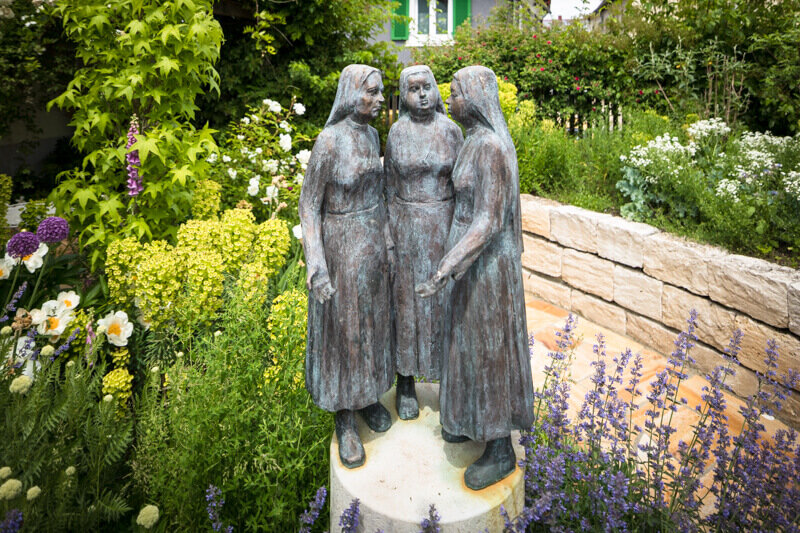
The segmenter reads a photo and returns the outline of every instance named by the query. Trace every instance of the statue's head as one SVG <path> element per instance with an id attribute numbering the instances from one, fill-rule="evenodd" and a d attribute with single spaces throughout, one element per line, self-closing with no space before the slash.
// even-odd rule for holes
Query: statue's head
<path id="1" fill-rule="evenodd" d="M 496 76 L 491 69 L 481 66 L 471 66 L 460 69 L 454 76 L 451 85 L 451 93 L 447 103 L 451 116 L 459 122 L 468 127 L 478 122 L 502 135 L 503 130 L 507 130 L 499 100 L 499 91 Z"/>
<path id="2" fill-rule="evenodd" d="M 381 74 L 379 70 L 368 65 L 352 64 L 344 68 L 340 76 L 336 96 L 327 122 L 326 127 L 337 123 L 348 116 L 360 123 L 366 123 L 378 116 L 384 99 L 382 94 L 383 86 Z"/>
<path id="3" fill-rule="evenodd" d="M 399 81 L 400 91 L 400 111 L 401 115 L 408 113 L 415 119 L 431 117 L 433 113 L 438 112 L 445 114 L 444 106 L 433 74 L 429 67 L 424 65 L 415 65 L 402 70 Z"/>

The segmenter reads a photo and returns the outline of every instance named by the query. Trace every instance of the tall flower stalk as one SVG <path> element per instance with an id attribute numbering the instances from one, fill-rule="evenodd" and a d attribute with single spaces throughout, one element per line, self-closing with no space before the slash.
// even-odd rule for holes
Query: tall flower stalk
<path id="1" fill-rule="evenodd" d="M 132 150 L 131 148 L 137 142 L 136 136 L 140 134 L 139 125 L 139 121 L 137 115 L 133 114 L 130 121 L 130 126 L 127 134 L 126 155 L 128 177 L 127 181 L 128 195 L 132 197 L 138 196 L 143 190 L 142 181 L 139 172 L 141 162 L 139 157 L 138 150 Z"/>

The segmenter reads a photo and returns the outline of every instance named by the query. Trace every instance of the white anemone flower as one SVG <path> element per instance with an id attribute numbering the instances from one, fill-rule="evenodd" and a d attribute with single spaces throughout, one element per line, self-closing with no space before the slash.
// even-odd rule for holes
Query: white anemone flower
<path id="1" fill-rule="evenodd" d="M 30 273 L 34 272 L 43 265 L 44 257 L 48 251 L 48 246 L 44 243 L 40 243 L 38 249 L 32 254 L 22 257 L 21 260 Z"/>
<path id="2" fill-rule="evenodd" d="M 292 228 L 292 232 L 295 238 L 302 241 L 303 234 L 302 231 L 302 227 L 299 223 L 298 225 L 296 225 Z"/>
<path id="3" fill-rule="evenodd" d="M 69 291 L 67 292 L 60 292 L 57 297 L 57 302 L 63 306 L 67 310 L 71 310 L 77 307 L 80 302 L 80 296 L 73 291 Z"/>
<path id="4" fill-rule="evenodd" d="M 46 335 L 53 337 L 57 337 L 61 335 L 69 324 L 74 318 L 72 311 L 65 308 L 59 304 L 54 310 L 56 312 L 49 312 L 45 310 L 45 304 L 42 311 L 47 315 L 37 326 L 37 330 L 39 334 Z"/>
<path id="5" fill-rule="evenodd" d="M 14 259 L 7 254 L 0 262 L 0 280 L 8 279 L 16 263 Z"/>
<path id="6" fill-rule="evenodd" d="M 249 180 L 249 186 L 247 190 L 248 195 L 253 196 L 257 196 L 259 191 L 260 186 L 260 182 L 259 178 L 255 177 Z"/>
<path id="7" fill-rule="evenodd" d="M 133 325 L 129 320 L 127 314 L 123 311 L 111 312 L 107 315 L 98 321 L 98 326 L 104 328 L 108 341 L 115 346 L 121 347 L 127 345 L 128 339 L 131 335 L 133 331 Z"/>
<path id="8" fill-rule="evenodd" d="M 283 151 L 288 152 L 291 150 L 292 144 L 292 137 L 288 134 L 280 134 L 279 139 L 279 145 Z"/>

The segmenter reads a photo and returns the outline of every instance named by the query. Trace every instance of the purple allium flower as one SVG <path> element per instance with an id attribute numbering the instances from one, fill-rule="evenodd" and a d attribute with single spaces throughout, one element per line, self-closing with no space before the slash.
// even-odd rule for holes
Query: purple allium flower
<path id="1" fill-rule="evenodd" d="M 40 241 L 46 243 L 56 243 L 66 239 L 69 235 L 69 225 L 67 221 L 60 217 L 54 216 L 52 217 L 48 217 L 41 221 L 37 229 L 36 233 Z"/>
<path id="2" fill-rule="evenodd" d="M 327 494 L 326 488 L 323 486 L 317 490 L 314 500 L 310 502 L 308 510 L 304 511 L 300 518 L 300 523 L 303 524 L 299 530 L 299 533 L 311 533 L 311 528 L 319 516 L 325 502 Z"/>
<path id="3" fill-rule="evenodd" d="M 136 196 L 143 191 L 142 182 L 139 173 L 139 169 L 141 162 L 139 157 L 138 150 L 130 150 L 136 141 L 136 137 L 140 132 L 138 118 L 135 113 L 131 118 L 129 130 L 127 134 L 127 139 L 126 149 L 128 150 L 126 154 L 128 178 L 127 182 L 128 192 L 129 196 Z"/>
<path id="4" fill-rule="evenodd" d="M 344 510 L 339 519 L 339 524 L 342 528 L 342 533 L 356 533 L 359 522 L 359 513 L 360 515 L 359 506 L 360 502 L 358 498 L 353 500 L 348 508 Z"/>
<path id="5" fill-rule="evenodd" d="M 17 533 L 21 530 L 23 523 L 23 513 L 17 509 L 8 510 L 2 523 L 0 523 L 0 533 Z"/>
<path id="6" fill-rule="evenodd" d="M 31 232 L 23 231 L 12 236 L 7 245 L 7 250 L 10 256 L 17 259 L 26 257 L 31 255 L 39 249 L 40 241 L 36 234 Z"/>

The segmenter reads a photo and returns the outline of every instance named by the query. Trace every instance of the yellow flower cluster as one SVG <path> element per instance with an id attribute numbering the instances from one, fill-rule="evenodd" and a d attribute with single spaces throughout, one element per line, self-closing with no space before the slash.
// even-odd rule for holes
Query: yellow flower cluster
<path id="1" fill-rule="evenodd" d="M 180 226 L 177 233 L 177 247 L 183 254 L 187 255 L 196 252 L 216 249 L 220 234 L 221 226 L 218 220 L 213 219 L 209 220 L 189 220 Z"/>
<path id="2" fill-rule="evenodd" d="M 243 209 L 232 209 L 225 211 L 222 215 L 220 223 L 220 232 L 218 246 L 222 253 L 225 268 L 225 272 L 236 272 L 241 268 L 250 253 L 256 230 L 255 218 L 251 210 Z"/>
<path id="3" fill-rule="evenodd" d="M 196 184 L 192 199 L 192 214 L 195 219 L 204 220 L 216 218 L 220 210 L 221 192 L 221 185 L 213 180 L 201 180 Z"/>
<path id="4" fill-rule="evenodd" d="M 130 361 L 130 353 L 127 347 L 121 347 L 111 351 L 111 355 L 113 367 L 118 369 L 127 367 Z"/>
<path id="5" fill-rule="evenodd" d="M 128 237 L 112 242 L 107 248 L 106 271 L 111 301 L 116 305 L 124 305 L 134 298 L 133 289 L 135 283 L 135 267 L 138 263 L 143 247 L 135 237 Z"/>
<path id="6" fill-rule="evenodd" d="M 245 263 L 240 270 L 239 277 L 236 284 L 241 288 L 244 300 L 248 303 L 255 306 L 261 306 L 266 302 L 269 286 L 268 282 L 267 267 L 259 262 Z"/>
<path id="7" fill-rule="evenodd" d="M 270 336 L 271 356 L 271 364 L 264 372 L 265 383 L 276 383 L 281 376 L 286 376 L 290 388 L 294 390 L 304 382 L 303 367 L 306 344 L 307 310 L 308 298 L 306 293 L 293 289 L 278 295 L 273 301 L 268 324 L 268 331 Z"/>
<path id="8" fill-rule="evenodd" d="M 76 312 L 72 321 L 69 325 L 66 331 L 69 332 L 69 336 L 77 327 L 79 330 L 68 351 L 62 356 L 67 357 L 82 355 L 86 347 L 87 333 L 87 327 L 93 320 L 92 309 L 81 309 Z"/>
<path id="9" fill-rule="evenodd" d="M 519 108 L 516 113 L 513 113 L 508 120 L 508 125 L 510 129 L 519 129 L 529 127 L 535 124 L 536 120 L 536 106 L 533 100 L 524 100 L 519 103 Z"/>
<path id="10" fill-rule="evenodd" d="M 134 290 L 134 295 L 138 306 L 142 312 L 144 320 L 151 324 L 152 328 L 157 328 L 168 320 L 174 310 L 170 308 L 175 304 L 181 289 L 180 273 L 183 271 L 181 258 L 165 241 L 154 241 L 143 246 L 142 258 L 136 268 L 136 282 Z"/>
<path id="11" fill-rule="evenodd" d="M 223 302 L 224 277 L 222 269 L 223 257 L 215 250 L 205 250 L 201 253 L 194 253 L 186 257 L 186 278 L 184 284 L 184 290 L 178 305 L 179 321 L 182 325 L 189 327 L 198 323 L 210 323 Z"/>
<path id="12" fill-rule="evenodd" d="M 291 244 L 291 240 L 288 222 L 280 219 L 272 219 L 259 224 L 257 228 L 255 242 L 253 246 L 253 250 L 254 256 L 253 261 L 264 266 L 264 272 L 266 276 L 271 276 L 276 273 L 285 265 L 287 252 L 288 252 Z"/>
<path id="13" fill-rule="evenodd" d="M 132 386 L 133 376 L 124 368 L 117 368 L 107 373 L 103 378 L 103 386 L 102 390 L 103 394 L 111 394 L 117 401 L 119 405 L 124 405 L 130 397 L 132 392 Z"/>

